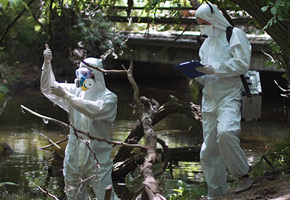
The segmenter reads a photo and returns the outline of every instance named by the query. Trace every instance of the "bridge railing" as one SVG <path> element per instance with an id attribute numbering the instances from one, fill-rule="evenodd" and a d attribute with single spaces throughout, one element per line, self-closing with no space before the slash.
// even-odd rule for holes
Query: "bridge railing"
<path id="1" fill-rule="evenodd" d="M 148 17 L 129 15 L 130 16 L 122 14 L 124 15 L 117 14 L 123 11 L 127 11 L 129 7 L 123 6 L 115 6 L 110 8 L 110 13 L 114 13 L 106 16 L 107 21 L 108 20 L 114 22 L 146 23 L 163 24 L 173 25 L 172 24 L 188 25 L 192 24 L 195 25 L 197 24 L 194 15 L 195 11 L 198 7 L 160 7 L 156 9 L 160 10 L 165 10 L 169 11 L 172 10 L 176 10 L 181 11 L 180 16 L 178 17 L 169 16 L 163 17 L 156 16 L 154 17 Z M 231 20 L 234 25 L 237 26 L 247 26 L 254 25 L 254 21 L 251 17 L 247 16 L 241 16 L 244 14 L 240 13 L 239 14 L 241 17 L 234 16 L 237 15 L 237 13 L 236 12 L 228 11 L 229 16 L 231 16 Z M 139 11 L 146 9 L 145 7 L 132 7 L 131 10 L 141 10 Z"/>

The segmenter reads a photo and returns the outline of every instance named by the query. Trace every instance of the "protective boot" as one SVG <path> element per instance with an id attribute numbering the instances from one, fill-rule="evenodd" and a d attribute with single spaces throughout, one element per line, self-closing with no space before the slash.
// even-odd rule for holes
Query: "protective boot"
<path id="1" fill-rule="evenodd" d="M 241 177 L 237 185 L 235 192 L 237 194 L 241 193 L 245 191 L 250 190 L 253 185 L 253 180 L 247 176 L 248 177 L 243 176 L 245 177 Z"/>

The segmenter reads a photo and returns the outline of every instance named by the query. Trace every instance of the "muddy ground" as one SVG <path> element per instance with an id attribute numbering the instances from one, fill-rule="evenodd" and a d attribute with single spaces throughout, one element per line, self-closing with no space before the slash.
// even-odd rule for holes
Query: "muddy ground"
<path id="1" fill-rule="evenodd" d="M 219 200 L 267 200 L 271 199 L 280 200 L 290 200 L 290 176 L 288 175 L 283 177 L 277 178 L 274 180 L 266 180 L 258 181 L 260 182 L 254 184 L 251 190 L 239 194 L 235 194 L 233 190 L 228 192 L 228 194 L 218 199 Z"/>

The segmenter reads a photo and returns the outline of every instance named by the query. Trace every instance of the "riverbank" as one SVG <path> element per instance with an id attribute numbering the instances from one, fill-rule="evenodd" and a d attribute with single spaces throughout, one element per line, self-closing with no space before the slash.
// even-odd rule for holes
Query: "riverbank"
<path id="1" fill-rule="evenodd" d="M 248 191 L 239 194 L 235 194 L 234 190 L 229 191 L 227 195 L 225 195 L 222 197 L 218 198 L 218 200 L 271 200 L 269 199 L 276 200 L 290 200 L 290 175 L 286 175 L 279 177 L 274 180 L 267 180 L 265 179 L 253 185 L 252 189 Z"/>

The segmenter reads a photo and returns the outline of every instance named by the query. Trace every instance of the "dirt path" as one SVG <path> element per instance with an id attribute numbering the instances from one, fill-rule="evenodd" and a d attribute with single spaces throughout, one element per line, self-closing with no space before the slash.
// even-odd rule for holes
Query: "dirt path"
<path id="1" fill-rule="evenodd" d="M 272 181 L 268 180 L 264 180 L 259 183 L 254 184 L 253 188 L 251 190 L 244 192 L 240 194 L 235 194 L 234 191 L 228 191 L 230 192 L 226 195 L 218 199 L 219 200 L 267 200 L 271 199 L 280 200 L 290 200 L 290 177 L 288 176 L 286 177 L 278 178 Z"/>

